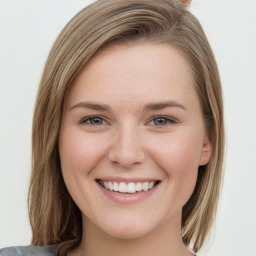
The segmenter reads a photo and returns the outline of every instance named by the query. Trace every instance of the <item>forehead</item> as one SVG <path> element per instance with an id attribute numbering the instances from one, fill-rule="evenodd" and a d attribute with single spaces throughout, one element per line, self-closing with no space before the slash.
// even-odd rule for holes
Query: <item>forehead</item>
<path id="1" fill-rule="evenodd" d="M 135 44 L 125 43 L 111 45 L 102 50 L 94 57 L 86 65 L 76 78 L 71 87 L 68 97 L 68 101 L 88 99 L 96 99 L 100 101 L 117 100 L 129 103 L 129 102 L 138 101 L 141 99 L 151 101 L 168 100 L 172 97 L 176 97 L 176 100 L 182 100 L 182 96 L 188 93 L 195 94 L 193 79 L 189 64 L 183 56 L 181 52 L 172 46 L 165 44 L 141 43 Z"/>
<path id="2" fill-rule="evenodd" d="M 87 64 L 81 72 L 91 70 L 95 68 L 101 68 L 103 72 L 105 70 L 104 74 L 108 73 L 109 69 L 114 68 L 121 71 L 128 70 L 126 71 L 136 70 L 142 75 L 145 71 L 148 76 L 151 72 L 152 76 L 161 69 L 164 73 L 168 72 L 170 75 L 175 76 L 175 74 L 180 73 L 187 78 L 191 76 L 192 74 L 189 63 L 187 61 L 182 51 L 176 47 L 166 43 L 153 43 L 147 42 L 140 41 L 136 42 L 132 42 L 116 43 L 109 45 L 98 52 Z M 110 66 L 107 64 L 111 64 Z"/>

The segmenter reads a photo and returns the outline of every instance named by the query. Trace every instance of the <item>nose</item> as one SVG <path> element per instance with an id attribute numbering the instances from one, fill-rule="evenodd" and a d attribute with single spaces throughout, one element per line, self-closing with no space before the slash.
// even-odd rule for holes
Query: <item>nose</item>
<path id="1" fill-rule="evenodd" d="M 145 155 L 142 145 L 140 136 L 138 131 L 137 130 L 130 127 L 124 127 L 118 131 L 111 145 L 108 156 L 109 159 L 112 163 L 117 164 L 124 168 L 130 168 L 144 161 Z"/>

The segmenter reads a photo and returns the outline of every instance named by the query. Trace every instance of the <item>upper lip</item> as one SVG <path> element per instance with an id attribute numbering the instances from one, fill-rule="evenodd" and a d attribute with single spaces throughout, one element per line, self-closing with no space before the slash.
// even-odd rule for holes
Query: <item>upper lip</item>
<path id="1" fill-rule="evenodd" d="M 136 182 L 151 182 L 160 181 L 159 179 L 151 178 L 131 178 L 115 177 L 100 177 L 102 178 L 97 178 L 96 181 L 103 180 L 101 181 L 109 182 L 107 181 L 114 182 L 123 182 L 127 183 Z"/>

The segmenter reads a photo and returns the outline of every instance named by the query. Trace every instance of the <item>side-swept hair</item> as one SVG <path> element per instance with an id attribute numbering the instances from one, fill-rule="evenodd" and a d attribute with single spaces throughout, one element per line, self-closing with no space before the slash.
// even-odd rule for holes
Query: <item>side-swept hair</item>
<path id="1" fill-rule="evenodd" d="M 81 70 L 95 54 L 108 45 L 118 42 L 143 42 L 168 44 L 178 49 L 184 56 L 190 65 L 193 73 L 195 87 L 200 103 L 205 123 L 212 145 L 212 153 L 210 161 L 207 165 L 199 167 L 196 187 L 190 199 L 183 208 L 182 217 L 182 241 L 196 253 L 203 244 L 215 219 L 217 206 L 222 180 L 222 171 L 224 151 L 224 132 L 222 94 L 218 70 L 212 51 L 202 28 L 199 22 L 185 7 L 174 0 L 99 0 L 80 11 L 65 27 L 59 35 L 50 52 L 41 80 L 36 103 L 33 122 L 32 147 L 32 171 L 28 197 L 30 222 L 32 227 L 32 245 L 47 245 L 60 244 L 58 255 L 64 255 L 67 249 L 78 244 L 81 238 L 82 223 L 80 211 L 69 194 L 66 187 L 62 176 L 58 148 L 58 141 L 64 102 L 67 93 L 74 79 Z"/>

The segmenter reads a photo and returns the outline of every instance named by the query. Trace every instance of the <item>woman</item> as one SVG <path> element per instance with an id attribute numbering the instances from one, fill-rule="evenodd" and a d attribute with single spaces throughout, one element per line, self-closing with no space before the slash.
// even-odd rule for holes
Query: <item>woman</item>
<path id="1" fill-rule="evenodd" d="M 117 0 L 104 1 L 100 0 L 85 8 L 68 23 L 57 39 L 49 55 L 42 78 L 37 99 L 33 123 L 33 164 L 29 195 L 29 212 L 32 229 L 32 247 L 7 248 L 0 251 L 0 255 L 69 255 L 170 255 L 181 256 L 192 255 L 202 247 L 215 218 L 222 177 L 224 138 L 222 96 L 217 66 L 209 44 L 197 19 L 176 1 L 162 0 L 131 0 L 127 1 Z"/>

